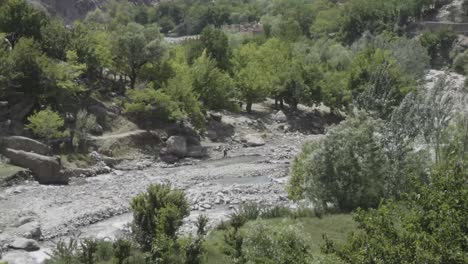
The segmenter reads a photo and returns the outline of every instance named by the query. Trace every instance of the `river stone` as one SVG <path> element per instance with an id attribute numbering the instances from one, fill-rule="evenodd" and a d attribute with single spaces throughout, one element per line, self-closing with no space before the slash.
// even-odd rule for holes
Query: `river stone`
<path id="1" fill-rule="evenodd" d="M 3 143 L 5 148 L 8 148 L 18 150 L 22 150 L 28 152 L 32 152 L 43 155 L 46 155 L 50 152 L 50 148 L 46 145 L 36 140 L 25 137 L 19 136 L 11 136 L 3 139 Z"/>
<path id="2" fill-rule="evenodd" d="M 256 134 L 249 134 L 245 136 L 244 137 L 242 141 L 245 143 L 246 146 L 250 147 L 254 147 L 266 145 L 264 140 L 260 135 Z"/>
<path id="3" fill-rule="evenodd" d="M 184 157 L 186 156 L 188 151 L 187 147 L 187 143 L 185 137 L 179 136 L 171 136 L 166 142 L 166 144 L 167 152 L 180 158 Z"/>
<path id="4" fill-rule="evenodd" d="M 204 203 L 201 207 L 205 209 L 211 209 L 212 207 L 212 205 L 207 203 L 205 205 Z"/>
<path id="5" fill-rule="evenodd" d="M 221 122 L 222 120 L 222 115 L 219 113 L 210 113 L 211 120 L 212 118 L 214 121 Z"/>
<path id="6" fill-rule="evenodd" d="M 68 176 L 60 172 L 61 168 L 58 158 L 41 155 L 34 153 L 27 152 L 19 150 L 15 150 L 7 148 L 4 153 L 5 156 L 10 159 L 10 162 L 14 165 L 30 169 L 33 173 L 37 181 L 41 184 L 68 184 L 69 180 Z"/>
<path id="7" fill-rule="evenodd" d="M 273 117 L 274 120 L 281 123 L 281 122 L 285 122 L 287 121 L 287 117 L 283 111 L 281 110 L 277 112 Z"/>
<path id="8" fill-rule="evenodd" d="M 39 240 L 42 234 L 41 230 L 40 225 L 38 222 L 31 222 L 24 224 L 17 228 L 16 233 L 18 235 L 22 237 L 30 239 Z"/>
<path id="9" fill-rule="evenodd" d="M 40 249 L 39 245 L 38 244 L 35 240 L 31 239 L 23 238 L 16 238 L 10 245 L 11 248 L 16 249 L 20 249 L 28 251 L 36 251 Z"/>

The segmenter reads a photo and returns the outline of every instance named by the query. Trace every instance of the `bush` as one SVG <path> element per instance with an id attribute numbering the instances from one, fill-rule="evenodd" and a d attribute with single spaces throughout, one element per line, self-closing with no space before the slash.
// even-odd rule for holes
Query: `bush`
<path id="1" fill-rule="evenodd" d="M 311 263 L 312 259 L 311 250 L 308 242 L 300 228 L 301 227 L 286 225 L 274 226 L 270 226 L 259 221 L 248 227 L 246 231 L 242 248 L 243 255 L 247 263 L 278 263 L 282 264 L 291 263 Z"/>
<path id="2" fill-rule="evenodd" d="M 458 264 L 467 263 L 468 258 L 466 236 L 468 228 L 468 174 L 466 168 L 466 164 L 450 161 L 432 172 L 430 183 L 415 181 L 414 186 L 415 191 L 410 193 L 401 202 L 388 201 L 380 206 L 377 210 L 360 211 L 355 215 L 355 219 L 359 224 L 360 231 L 351 235 L 344 246 L 336 246 L 333 241 L 327 240 L 324 249 L 326 253 L 332 253 L 336 255 L 346 263 L 354 264 L 387 263 L 391 264 L 404 263 L 432 263 L 436 264 L 449 263 Z"/>
<path id="3" fill-rule="evenodd" d="M 296 196 L 304 190 L 304 196 L 314 202 L 314 206 L 326 208 L 331 204 L 340 211 L 349 212 L 359 207 L 366 208 L 376 207 L 382 198 L 387 195 L 386 182 L 388 162 L 379 138 L 380 129 L 382 125 L 380 121 L 375 120 L 362 113 L 358 113 L 358 115 L 331 129 L 324 140 L 318 143 L 318 147 L 306 148 L 306 151 L 312 151 L 308 154 L 302 154 L 295 163 L 293 170 L 295 174 L 288 188 L 294 192 L 289 194 Z"/>
<path id="4" fill-rule="evenodd" d="M 140 194 L 132 200 L 131 205 L 134 219 L 132 225 L 132 231 L 137 242 L 141 245 L 142 249 L 146 251 L 150 250 L 153 244 L 158 237 L 165 237 L 174 240 L 176 239 L 176 232 L 181 225 L 184 217 L 188 216 L 189 212 L 189 208 L 187 200 L 183 192 L 178 190 L 173 190 L 169 184 L 156 184 L 148 187 L 147 192 Z"/>
<path id="5" fill-rule="evenodd" d="M 54 111 L 50 107 L 35 113 L 27 118 L 30 123 L 26 127 L 29 129 L 37 136 L 48 140 L 66 137 L 68 135 L 68 131 L 63 131 L 64 121 L 62 117 L 58 113 Z"/>
<path id="6" fill-rule="evenodd" d="M 91 130 L 95 128 L 97 125 L 96 117 L 94 115 L 90 114 L 85 110 L 81 110 L 77 113 L 74 133 L 75 131 L 73 145 L 78 147 L 81 151 L 85 152 L 87 149 L 87 143 L 89 139 L 89 135 Z"/>

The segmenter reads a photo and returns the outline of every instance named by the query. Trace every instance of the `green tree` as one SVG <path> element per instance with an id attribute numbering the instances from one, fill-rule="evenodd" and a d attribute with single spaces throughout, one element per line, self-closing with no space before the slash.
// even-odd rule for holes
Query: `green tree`
<path id="1" fill-rule="evenodd" d="M 132 200 L 131 204 L 134 219 L 132 225 L 132 230 L 136 240 L 141 246 L 143 250 L 151 250 L 154 240 L 161 239 L 169 239 L 174 241 L 177 237 L 176 232 L 181 225 L 184 217 L 188 216 L 189 212 L 189 206 L 187 201 L 183 192 L 179 190 L 174 190 L 170 185 L 164 184 L 150 185 L 145 193 L 140 194 Z"/>
<path id="2" fill-rule="evenodd" d="M 222 31 L 211 26 L 206 26 L 208 27 L 204 28 L 200 35 L 200 39 L 189 44 L 189 53 L 188 58 L 191 63 L 197 58 L 204 52 L 212 59 L 214 59 L 218 67 L 223 70 L 228 70 L 230 66 L 230 62 L 231 52 L 227 35 Z"/>
<path id="3" fill-rule="evenodd" d="M 389 52 L 381 49 L 368 49 L 358 54 L 350 70 L 350 76 L 348 85 L 353 94 L 353 104 L 359 108 L 364 109 L 372 112 L 380 118 L 388 119 L 394 108 L 398 106 L 406 94 L 415 88 L 414 80 L 401 71 L 395 60 L 391 57 Z"/>
<path id="4" fill-rule="evenodd" d="M 47 23 L 47 16 L 42 12 L 30 5 L 24 0 L 7 0 L 0 4 L 0 32 L 7 33 L 7 38 L 13 48 L 15 47 L 20 38 L 25 37 L 33 38 L 39 41 L 40 37 L 41 27 Z"/>
<path id="5" fill-rule="evenodd" d="M 40 44 L 42 50 L 50 57 L 60 60 L 65 61 L 66 59 L 66 53 L 69 48 L 70 42 L 70 31 L 67 29 L 62 21 L 58 19 L 51 19 L 48 23 L 42 26 L 40 30 L 41 37 Z"/>
<path id="6" fill-rule="evenodd" d="M 441 165 L 433 171 L 429 182 L 414 181 L 414 191 L 409 193 L 401 202 L 387 201 L 380 205 L 378 209 L 367 211 L 358 211 L 354 218 L 359 224 L 359 232 L 352 234 L 343 246 L 336 246 L 332 241 L 327 241 L 325 248 L 326 252 L 336 254 L 343 262 L 352 264 L 383 263 L 395 264 L 400 263 L 461 263 L 466 263 L 468 259 L 468 246 L 466 240 L 466 236 L 468 228 L 468 176 L 465 163 L 455 162 L 449 158 Z"/>
<path id="7" fill-rule="evenodd" d="M 243 46 L 235 51 L 233 60 L 234 70 L 234 79 L 241 99 L 246 101 L 247 105 L 247 112 L 251 112 L 253 103 L 264 100 L 271 92 L 272 78 L 269 71 L 264 68 L 262 63 L 258 57 L 258 46 L 250 43 Z"/>
<path id="8" fill-rule="evenodd" d="M 195 61 L 191 68 L 191 72 L 193 80 L 193 90 L 200 95 L 200 99 L 207 108 L 216 110 L 225 109 L 235 109 L 232 100 L 234 96 L 233 82 L 229 75 L 218 69 L 214 60 L 208 57 L 206 52 L 204 51 L 200 57 Z"/>
<path id="9" fill-rule="evenodd" d="M 130 81 L 130 89 L 134 88 L 141 68 L 147 63 L 160 60 L 163 56 L 166 49 L 164 46 L 161 34 L 159 33 L 159 29 L 154 25 L 145 27 L 135 23 L 130 23 L 125 27 L 123 27 L 115 33 L 114 55 L 118 69 L 125 75 L 129 77 Z"/>
<path id="10" fill-rule="evenodd" d="M 2 64 L 0 76 L 2 76 L 0 80 L 2 83 L 5 90 L 4 93 L 11 94 L 20 93 L 24 96 L 31 97 L 36 97 L 44 93 L 44 84 L 45 78 L 44 69 L 49 63 L 49 59 L 41 53 L 37 44 L 32 39 L 22 38 L 16 45 L 15 49 L 2 52 Z"/>
<path id="11" fill-rule="evenodd" d="M 68 132 L 63 130 L 64 128 L 64 121 L 62 117 L 58 113 L 54 111 L 50 108 L 46 108 L 46 109 L 39 111 L 28 117 L 29 124 L 25 127 L 32 131 L 35 135 L 41 138 L 48 140 L 66 137 L 68 134 Z"/>

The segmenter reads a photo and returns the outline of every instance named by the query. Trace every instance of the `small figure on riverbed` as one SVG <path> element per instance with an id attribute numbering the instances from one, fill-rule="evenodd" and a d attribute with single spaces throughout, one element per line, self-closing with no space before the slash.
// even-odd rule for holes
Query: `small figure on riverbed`
<path id="1" fill-rule="evenodd" d="M 228 153 L 229 147 L 230 146 L 224 146 L 223 151 L 223 158 L 226 158 Z"/>

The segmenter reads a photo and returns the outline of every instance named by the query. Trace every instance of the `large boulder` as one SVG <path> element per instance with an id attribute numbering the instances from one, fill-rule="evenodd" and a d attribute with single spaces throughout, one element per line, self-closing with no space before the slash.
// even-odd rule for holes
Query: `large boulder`
<path id="1" fill-rule="evenodd" d="M 181 136 L 171 136 L 166 142 L 167 153 L 174 155 L 180 158 L 184 157 L 186 156 L 188 151 L 186 138 Z"/>
<path id="2" fill-rule="evenodd" d="M 61 173 L 61 167 L 59 159 L 55 157 L 51 157 L 29 152 L 27 152 L 20 150 L 15 150 L 7 148 L 4 152 L 4 155 L 9 158 L 11 163 L 18 166 L 30 169 L 33 173 L 37 181 L 42 184 L 68 184 L 69 179 L 65 174 Z"/>
<path id="3" fill-rule="evenodd" d="M 38 240 L 40 239 L 42 234 L 40 224 L 37 222 L 28 222 L 18 227 L 15 233 L 19 236 L 30 239 Z"/>
<path id="4" fill-rule="evenodd" d="M 256 147 L 265 145 L 265 141 L 264 140 L 260 135 L 256 134 L 249 134 L 245 136 L 244 136 L 242 140 L 246 146 L 251 147 Z"/>
<path id="5" fill-rule="evenodd" d="M 12 243 L 10 246 L 11 248 L 16 249 L 21 249 L 27 251 L 36 251 L 40 249 L 39 245 L 38 244 L 35 240 L 23 238 L 16 238 Z"/>
<path id="6" fill-rule="evenodd" d="M 25 137 L 19 136 L 12 136 L 8 137 L 3 138 L 3 147 L 18 150 L 22 150 L 28 152 L 32 152 L 43 155 L 46 155 L 50 153 L 50 148 L 46 145 L 36 140 Z"/>

